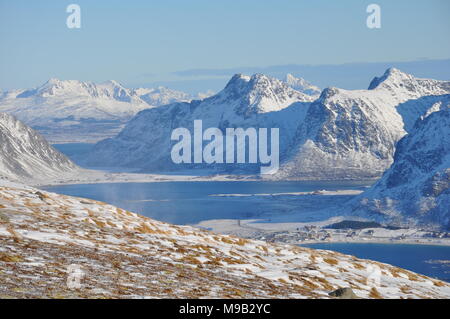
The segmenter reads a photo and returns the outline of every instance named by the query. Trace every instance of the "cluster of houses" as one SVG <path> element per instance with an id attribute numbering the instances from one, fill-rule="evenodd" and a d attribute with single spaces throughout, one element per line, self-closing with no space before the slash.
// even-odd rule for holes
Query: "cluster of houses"
<path id="1" fill-rule="evenodd" d="M 341 240 L 346 238 L 347 240 L 361 238 L 369 239 L 375 236 L 375 229 L 353 229 L 349 228 L 333 229 L 326 229 L 319 226 L 311 225 L 307 225 L 294 231 L 263 232 L 255 234 L 252 238 L 272 242 L 292 243 L 318 241 L 329 241 L 339 239 Z M 415 233 L 421 237 L 437 238 L 439 239 L 450 238 L 450 233 L 437 231 L 431 232 L 424 232 L 422 229 Z M 394 238 L 390 238 L 390 240 L 404 240 L 413 235 L 402 233 Z"/>
<path id="2" fill-rule="evenodd" d="M 443 239 L 444 238 L 450 238 L 450 233 L 446 232 L 441 232 L 435 231 L 437 232 L 433 232 L 427 233 L 427 237 Z"/>
<path id="3" fill-rule="evenodd" d="M 311 226 L 309 225 L 295 231 L 285 231 L 266 233 L 258 235 L 255 239 L 258 239 L 267 241 L 272 242 L 295 243 L 305 241 L 326 241 L 332 239 L 332 233 L 329 231 L 316 226 Z"/>

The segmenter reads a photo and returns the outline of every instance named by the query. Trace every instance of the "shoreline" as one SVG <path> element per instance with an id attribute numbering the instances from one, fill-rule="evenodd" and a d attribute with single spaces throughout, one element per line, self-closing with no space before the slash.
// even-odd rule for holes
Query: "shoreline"
<path id="1" fill-rule="evenodd" d="M 450 239 L 446 242 L 439 242 L 407 241 L 388 241 L 390 240 L 383 241 L 377 240 L 373 241 L 367 240 L 368 241 L 360 240 L 353 241 L 317 241 L 298 244 L 298 245 L 303 246 L 318 244 L 369 244 L 392 245 L 414 245 L 431 246 L 435 246 L 450 247 Z M 324 249 L 322 248 L 315 248 L 318 249 Z"/>
<path id="2" fill-rule="evenodd" d="M 75 173 L 64 176 L 60 178 L 44 180 L 36 180 L 18 181 L 34 187 L 45 187 L 69 185 L 90 184 L 125 183 L 140 183 L 163 182 L 221 182 L 219 181 L 230 182 L 243 182 L 247 181 L 252 182 L 341 182 L 358 182 L 370 184 L 376 182 L 378 178 L 355 179 L 339 179 L 303 178 L 294 178 L 284 179 L 265 177 L 253 174 L 245 175 L 219 174 L 212 172 L 204 172 L 204 175 L 190 175 L 179 172 L 146 173 L 126 172 L 114 172 L 111 167 L 111 171 L 98 169 L 82 168 Z"/>
<path id="3" fill-rule="evenodd" d="M 383 227 L 366 228 L 358 230 L 352 229 L 333 229 L 324 227 L 340 219 L 345 218 L 344 216 L 334 216 L 326 220 L 315 222 L 292 223 L 286 222 L 281 224 L 273 223 L 265 223 L 263 228 L 258 228 L 257 219 L 247 220 L 208 220 L 202 221 L 193 226 L 213 231 L 219 233 L 283 244 L 299 245 L 322 244 L 388 244 L 411 245 L 450 246 L 450 238 L 443 238 L 425 237 L 426 235 L 435 232 L 432 230 L 426 230 L 414 228 L 407 228 L 395 230 L 390 230 Z M 318 238 L 314 239 L 309 239 L 301 240 L 300 237 L 307 237 L 312 235 Z M 306 227 L 314 227 L 314 230 L 309 233 L 303 229 Z M 348 238 L 346 233 L 356 233 L 353 238 Z M 366 231 L 372 231 L 376 234 L 368 237 Z M 404 236 L 406 238 L 398 238 Z"/>

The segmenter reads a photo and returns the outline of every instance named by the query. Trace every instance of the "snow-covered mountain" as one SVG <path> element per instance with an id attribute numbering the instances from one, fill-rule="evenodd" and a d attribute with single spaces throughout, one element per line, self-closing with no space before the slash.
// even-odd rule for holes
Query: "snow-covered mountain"
<path id="1" fill-rule="evenodd" d="M 287 74 L 284 81 L 292 88 L 296 90 L 309 95 L 318 97 L 320 95 L 321 91 L 320 87 L 315 86 L 304 79 L 302 78 L 297 78 L 291 74 Z"/>
<path id="2" fill-rule="evenodd" d="M 156 88 L 139 88 L 133 90 L 139 97 L 147 103 L 152 106 L 159 106 L 173 103 L 178 102 L 189 102 L 195 99 L 203 99 L 215 94 L 211 92 L 201 93 L 196 94 L 198 95 L 193 95 L 186 93 L 182 91 L 175 90 L 165 87 L 160 86 Z"/>
<path id="3" fill-rule="evenodd" d="M 138 167 L 150 170 L 184 167 L 172 165 L 170 158 L 171 133 L 174 128 L 181 127 L 192 128 L 194 119 L 203 119 L 203 127 L 217 127 L 223 129 L 229 127 L 263 127 L 280 129 L 280 147 L 282 166 L 275 178 L 335 179 L 350 178 L 354 179 L 379 177 L 391 165 L 396 144 L 411 128 L 417 119 L 448 105 L 450 101 L 450 82 L 415 78 L 396 69 L 388 69 L 382 77 L 373 80 L 368 90 L 346 90 L 335 88 L 326 88 L 318 99 L 293 89 L 285 82 L 260 74 L 251 76 L 234 75 L 223 91 L 205 100 L 174 104 L 141 112 L 132 120 L 118 136 L 98 143 L 87 160 L 90 165 L 104 165 Z M 234 170 L 236 166 L 225 165 L 225 169 Z"/>
<path id="4" fill-rule="evenodd" d="M 3 186 L 0 180 L 0 295 L 5 298 L 148 298 L 331 298 L 330 293 L 340 288 L 351 288 L 357 298 L 450 298 L 450 284 L 389 265 L 324 250 L 316 250 L 290 245 L 281 245 L 217 234 L 188 226 L 176 226 L 156 221 L 98 201 L 55 194 L 23 186 Z"/>
<path id="5" fill-rule="evenodd" d="M 0 94 L 0 112 L 6 112 L 14 115 L 27 124 L 40 131 L 45 137 L 53 142 L 80 141 L 92 142 L 117 134 L 123 127 L 125 123 L 141 110 L 179 100 L 189 100 L 188 94 L 163 88 L 153 89 L 129 89 L 124 87 L 116 81 L 108 81 L 103 83 L 81 82 L 83 81 L 51 79 L 39 87 L 27 90 L 14 90 Z"/>
<path id="6" fill-rule="evenodd" d="M 0 178 L 5 177 L 9 179 L 28 181 L 45 180 L 62 177 L 66 175 L 76 173 L 79 168 L 69 160 L 69 159 L 49 145 L 47 141 L 35 131 L 22 123 L 12 116 L 5 113 L 0 113 Z"/>
<path id="7" fill-rule="evenodd" d="M 194 120 L 202 118 L 204 127 L 215 127 L 223 129 L 230 127 L 276 127 L 280 129 L 281 151 L 285 152 L 299 123 L 302 119 L 313 97 L 297 91 L 289 87 L 285 82 L 260 74 L 249 76 L 238 74 L 233 77 L 222 91 L 211 97 L 201 100 L 195 100 L 189 103 L 176 103 L 166 106 L 142 111 L 130 121 L 121 133 L 117 137 L 99 142 L 85 162 L 92 166 L 102 165 L 138 167 L 146 169 L 159 169 L 178 168 L 170 159 L 170 151 L 173 144 L 170 138 L 173 129 L 180 127 L 192 128 Z"/>
<path id="8" fill-rule="evenodd" d="M 392 163 L 396 143 L 408 132 L 418 118 L 443 107 L 450 103 L 450 82 L 415 78 L 396 69 L 390 69 L 381 77 L 373 80 L 368 90 L 346 90 L 335 88 L 328 88 L 323 91 L 319 99 L 311 104 L 303 122 L 299 125 L 294 143 L 289 154 L 285 159 L 280 172 L 280 177 L 321 178 L 327 179 L 358 178 L 372 178 L 380 176 Z"/>
<path id="9" fill-rule="evenodd" d="M 423 225 L 436 225 L 450 230 L 450 107 L 448 106 L 423 118 L 419 119 L 409 134 L 399 141 L 395 154 L 395 159 L 393 164 L 375 185 L 352 201 L 349 206 L 353 213 L 377 219 L 386 219 L 392 222 L 404 222 Z"/>

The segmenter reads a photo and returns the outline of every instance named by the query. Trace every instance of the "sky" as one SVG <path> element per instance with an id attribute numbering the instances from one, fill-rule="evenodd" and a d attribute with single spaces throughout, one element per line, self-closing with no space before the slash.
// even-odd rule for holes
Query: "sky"
<path id="1" fill-rule="evenodd" d="M 114 79 L 129 87 L 146 86 L 161 84 L 187 90 L 217 89 L 231 75 L 226 72 L 207 72 L 211 70 L 248 71 L 283 65 L 337 65 L 349 63 L 383 63 L 450 59 L 450 0 L 348 0 L 342 1 L 324 0 L 145 0 L 120 1 L 116 0 L 44 0 L 36 1 L 14 0 L 0 0 L 0 89 L 36 87 L 52 77 L 99 82 Z M 73 2 L 81 7 L 81 29 L 69 29 L 66 24 L 67 16 L 66 7 Z M 381 29 L 369 29 L 366 24 L 367 15 L 366 8 L 373 2 L 381 7 Z M 319 79 L 326 84 L 326 75 L 322 74 Z"/>

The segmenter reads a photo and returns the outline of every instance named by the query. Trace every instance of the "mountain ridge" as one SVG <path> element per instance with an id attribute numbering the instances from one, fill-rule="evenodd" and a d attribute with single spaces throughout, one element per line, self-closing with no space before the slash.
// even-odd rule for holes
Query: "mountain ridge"
<path id="1" fill-rule="evenodd" d="M 70 174 L 76 174 L 79 169 L 76 165 L 65 156 L 52 147 L 41 135 L 24 124 L 11 115 L 4 113 L 0 113 L 0 175 L 9 179 L 25 181 L 47 180 L 53 178 L 58 178 Z"/>
<path id="2" fill-rule="evenodd" d="M 260 74 L 249 76 L 238 74 L 233 76 L 222 91 L 204 100 L 172 104 L 164 107 L 140 112 L 127 125 L 122 132 L 115 137 L 97 144 L 87 161 L 90 165 L 96 165 L 96 161 L 116 166 L 136 166 L 144 170 L 177 169 L 176 165 L 170 165 L 170 134 L 172 129 L 179 127 L 192 128 L 192 121 L 202 119 L 205 127 L 219 127 L 222 131 L 227 127 L 278 127 L 280 131 L 280 147 L 281 167 L 279 173 L 269 178 L 282 179 L 357 179 L 378 178 L 392 163 L 396 144 L 411 128 L 417 119 L 450 104 L 450 82 L 416 78 L 396 69 L 388 69 L 381 80 L 372 80 L 371 90 L 347 90 L 336 88 L 325 88 L 317 98 L 292 89 L 286 82 Z M 242 166 L 221 166 L 227 172 L 235 170 L 245 173 L 246 168 Z M 141 132 L 155 132 L 154 138 L 148 133 Z M 255 172 L 249 168 L 248 173 Z"/>
<path id="3" fill-rule="evenodd" d="M 107 137 L 116 135 L 123 127 L 125 123 L 140 111 L 170 102 L 181 100 L 188 100 L 193 99 L 183 92 L 163 88 L 153 89 L 128 89 L 116 81 L 112 80 L 100 83 L 86 82 L 75 80 L 61 80 L 52 78 L 36 88 L 30 89 L 11 90 L 0 94 L 0 112 L 6 112 L 14 115 L 27 124 L 40 131 L 45 137 L 53 142 L 96 142 Z"/>

